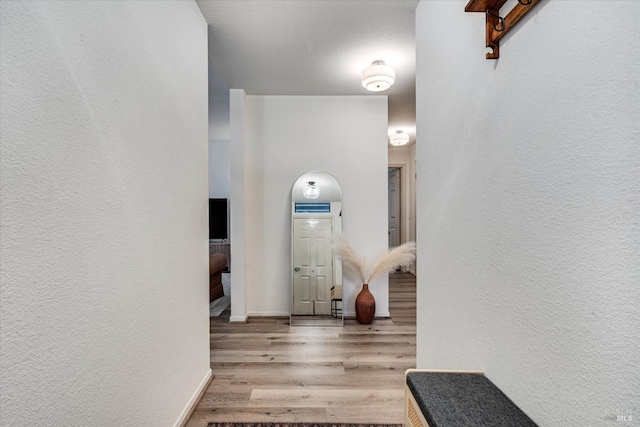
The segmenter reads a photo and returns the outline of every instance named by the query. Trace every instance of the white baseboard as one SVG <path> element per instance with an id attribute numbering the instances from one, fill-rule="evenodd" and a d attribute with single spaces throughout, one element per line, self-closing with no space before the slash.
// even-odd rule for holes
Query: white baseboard
<path id="1" fill-rule="evenodd" d="M 180 427 L 185 425 L 193 410 L 194 410 L 212 379 L 213 378 L 212 369 L 209 369 L 201 382 L 193 394 L 191 398 L 183 410 L 178 419 L 174 425 L 174 427 Z"/>
<path id="2" fill-rule="evenodd" d="M 246 323 L 248 318 L 248 315 L 245 314 L 244 316 L 230 316 L 229 322 L 232 323 Z"/>
<path id="3" fill-rule="evenodd" d="M 268 311 L 264 311 L 266 312 L 250 312 L 248 313 L 248 317 L 287 317 L 291 316 L 289 312 L 282 312 L 272 311 L 274 312 Z"/>

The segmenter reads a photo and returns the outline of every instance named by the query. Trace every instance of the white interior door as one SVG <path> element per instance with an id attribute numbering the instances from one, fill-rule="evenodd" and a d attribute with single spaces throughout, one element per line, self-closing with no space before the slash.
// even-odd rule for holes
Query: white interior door
<path id="1" fill-rule="evenodd" d="M 315 219 L 309 218 L 293 218 L 293 225 L 293 315 L 330 315 L 330 290 L 333 285 L 333 274 L 331 242 L 333 233 L 331 218 L 323 218 Z"/>
<path id="2" fill-rule="evenodd" d="M 399 168 L 388 168 L 388 202 L 389 216 L 388 223 L 389 233 L 388 231 L 389 240 L 388 244 L 390 248 L 399 246 L 400 242 L 400 181 L 400 172 Z"/>

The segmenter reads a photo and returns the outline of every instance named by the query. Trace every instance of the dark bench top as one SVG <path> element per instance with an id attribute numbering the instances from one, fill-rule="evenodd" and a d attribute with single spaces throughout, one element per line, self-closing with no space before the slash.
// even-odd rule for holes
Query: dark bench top
<path id="1" fill-rule="evenodd" d="M 488 379 L 483 375 L 467 373 L 413 372 L 409 372 L 406 379 L 407 384 L 427 421 L 430 427 L 478 427 L 482 426 L 493 427 L 536 427 L 537 425 L 523 412 L 500 390 Z"/>

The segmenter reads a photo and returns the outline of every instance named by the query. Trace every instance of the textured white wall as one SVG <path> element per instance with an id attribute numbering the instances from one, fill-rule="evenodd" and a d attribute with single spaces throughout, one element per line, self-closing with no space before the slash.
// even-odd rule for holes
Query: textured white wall
<path id="1" fill-rule="evenodd" d="M 178 420 L 195 392 L 209 374 L 207 224 L 207 27 L 195 2 L 135 2 L 1 1 L 1 11 L 1 219 L 0 247 L 1 269 L 1 419 L 3 425 L 172 425 Z"/>
<path id="2" fill-rule="evenodd" d="M 464 12 L 466 1 L 422 1 L 417 10 L 417 57 L 418 175 L 418 365 L 422 368 L 480 369 L 541 426 L 604 426 L 617 424 L 611 410 L 631 411 L 635 424 L 640 416 L 640 95 L 640 1 L 543 1 L 503 41 L 499 61 L 484 60 L 484 15 Z"/>
<path id="3" fill-rule="evenodd" d="M 290 312 L 291 234 L 291 189 L 298 177 L 307 171 L 321 169 L 333 174 L 343 188 L 343 233 L 363 255 L 371 257 L 387 249 L 387 100 L 385 96 L 346 97 L 296 96 L 246 96 L 247 142 L 245 172 L 245 243 L 247 310 L 252 315 L 286 315 Z M 378 316 L 388 316 L 388 278 L 375 281 L 370 287 L 376 298 L 376 311 Z M 345 279 L 345 315 L 355 315 L 355 298 L 362 286 Z"/>

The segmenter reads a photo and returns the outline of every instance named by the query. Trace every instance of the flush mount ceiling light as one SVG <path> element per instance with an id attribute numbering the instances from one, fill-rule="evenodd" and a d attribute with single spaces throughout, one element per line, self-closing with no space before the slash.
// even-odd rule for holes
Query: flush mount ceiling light
<path id="1" fill-rule="evenodd" d="M 408 134 L 402 132 L 404 131 L 401 130 L 397 130 L 395 134 L 390 136 L 389 141 L 391 145 L 396 146 L 401 146 L 406 145 L 409 141 L 410 138 Z"/>
<path id="2" fill-rule="evenodd" d="M 377 60 L 372 62 L 371 66 L 363 70 L 362 81 L 362 85 L 368 90 L 374 92 L 380 92 L 388 89 L 395 82 L 395 70 L 391 67 L 387 65 L 381 60 Z"/>
<path id="3" fill-rule="evenodd" d="M 315 181 L 308 181 L 306 186 L 304 187 L 303 192 L 303 197 L 306 199 L 316 199 L 318 198 L 320 193 L 319 189 L 316 185 Z"/>

